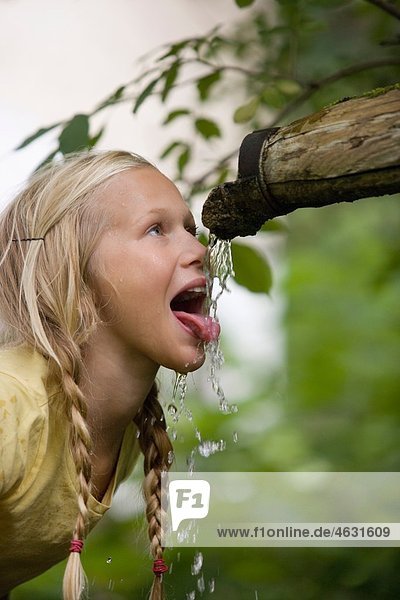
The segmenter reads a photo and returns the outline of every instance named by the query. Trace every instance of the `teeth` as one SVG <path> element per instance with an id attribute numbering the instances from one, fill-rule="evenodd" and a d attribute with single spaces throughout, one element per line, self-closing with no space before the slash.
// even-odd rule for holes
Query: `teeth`
<path id="1" fill-rule="evenodd" d="M 179 295 L 179 300 L 183 301 L 186 300 L 191 299 L 198 296 L 199 295 L 203 295 L 207 294 L 205 288 L 193 288 L 191 289 L 186 291 Z"/>

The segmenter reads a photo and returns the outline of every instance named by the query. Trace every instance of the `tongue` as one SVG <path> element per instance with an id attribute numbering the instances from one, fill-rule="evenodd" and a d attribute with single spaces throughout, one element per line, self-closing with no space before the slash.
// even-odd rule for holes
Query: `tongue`
<path id="1" fill-rule="evenodd" d="M 220 326 L 218 322 L 211 317 L 199 314 L 196 314 L 179 311 L 173 311 L 176 318 L 196 337 L 205 342 L 215 341 L 218 337 L 220 332 Z"/>

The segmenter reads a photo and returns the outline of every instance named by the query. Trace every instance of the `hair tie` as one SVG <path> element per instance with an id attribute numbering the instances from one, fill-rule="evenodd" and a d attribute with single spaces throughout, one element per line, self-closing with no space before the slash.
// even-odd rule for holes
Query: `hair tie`
<path id="1" fill-rule="evenodd" d="M 30 238 L 22 238 L 12 239 L 13 242 L 30 241 L 43 240 L 44 242 L 44 237 L 34 237 Z"/>
<path id="2" fill-rule="evenodd" d="M 72 552 L 81 553 L 84 543 L 82 540 L 76 539 L 72 539 L 70 545 L 70 547 L 69 552 L 72 553 Z"/>
<path id="3" fill-rule="evenodd" d="M 155 559 L 153 565 L 153 573 L 157 576 L 159 576 L 166 572 L 169 568 L 165 563 L 163 559 Z"/>

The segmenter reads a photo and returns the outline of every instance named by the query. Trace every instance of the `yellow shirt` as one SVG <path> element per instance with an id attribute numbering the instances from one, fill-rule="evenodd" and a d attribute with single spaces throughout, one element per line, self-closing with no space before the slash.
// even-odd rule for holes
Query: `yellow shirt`
<path id="1" fill-rule="evenodd" d="M 77 483 L 74 463 L 68 447 L 68 430 L 65 417 L 59 408 L 62 404 L 62 393 L 59 383 L 48 378 L 48 362 L 39 352 L 25 346 L 0 350 L 0 596 L 10 591 L 13 587 L 38 575 L 67 556 L 70 542 L 77 515 Z M 132 423 L 125 432 L 114 477 L 100 503 L 92 495 L 89 502 L 90 529 L 98 522 L 111 505 L 111 500 L 118 484 L 129 476 L 138 457 L 139 447 L 136 435 L 136 426 Z"/>

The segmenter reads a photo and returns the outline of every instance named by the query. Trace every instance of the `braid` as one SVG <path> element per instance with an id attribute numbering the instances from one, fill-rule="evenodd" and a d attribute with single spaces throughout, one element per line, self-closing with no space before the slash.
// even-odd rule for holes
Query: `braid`
<path id="1" fill-rule="evenodd" d="M 172 445 L 166 431 L 166 424 L 162 408 L 158 400 L 157 388 L 155 383 L 149 393 L 141 410 L 135 418 L 135 422 L 139 428 L 140 434 L 139 439 L 140 447 L 144 455 L 144 476 L 143 491 L 146 504 L 146 516 L 148 523 L 148 533 L 150 541 L 150 551 L 155 561 L 162 565 L 163 548 L 161 544 L 161 473 L 169 469 L 170 463 L 168 456 L 172 449 Z M 155 576 L 150 595 L 150 600 L 162 600 L 164 596 L 162 585 L 162 571 L 167 569 L 158 570 L 154 567 Z"/>
<path id="2" fill-rule="evenodd" d="M 90 484 L 92 467 L 90 458 L 91 440 L 86 419 L 87 408 L 85 398 L 78 384 L 82 363 L 81 354 L 78 347 L 71 341 L 65 340 L 58 355 L 62 369 L 61 382 L 66 399 L 66 409 L 70 426 L 69 445 L 76 469 L 78 484 L 78 514 L 73 532 L 69 558 L 67 562 L 63 583 L 63 594 L 64 600 L 78 600 L 87 587 L 87 580 L 81 564 L 80 553 L 85 537 L 89 515 L 88 504 L 91 486 Z"/>

